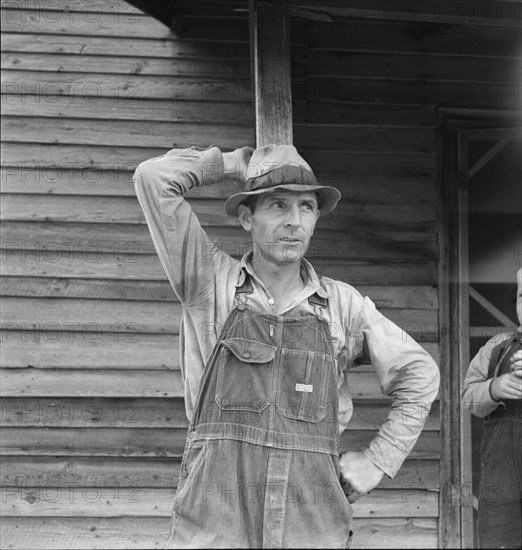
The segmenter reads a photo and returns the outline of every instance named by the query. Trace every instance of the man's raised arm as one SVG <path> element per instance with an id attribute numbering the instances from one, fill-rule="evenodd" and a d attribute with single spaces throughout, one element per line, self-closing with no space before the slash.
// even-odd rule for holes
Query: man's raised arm
<path id="1" fill-rule="evenodd" d="M 173 149 L 164 155 L 142 162 L 136 170 L 133 178 L 137 197 L 142 208 L 157 252 L 163 267 L 174 290 L 182 303 L 192 302 L 202 292 L 208 289 L 214 274 L 214 266 L 226 260 L 222 251 L 211 242 L 188 203 L 183 196 L 190 188 L 219 183 L 231 179 L 240 185 L 244 179 L 248 162 L 252 149 L 245 147 L 230 153 L 222 153 L 216 146 L 205 149 L 192 147 L 184 149 Z"/>

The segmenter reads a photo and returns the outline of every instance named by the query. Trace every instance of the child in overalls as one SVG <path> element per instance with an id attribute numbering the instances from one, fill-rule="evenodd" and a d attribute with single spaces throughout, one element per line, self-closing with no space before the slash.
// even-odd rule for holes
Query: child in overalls
<path id="1" fill-rule="evenodd" d="M 484 427 L 481 445 L 481 460 L 482 468 L 478 508 L 478 528 L 480 548 L 522 548 L 522 542 L 522 274 L 522 268 L 517 271 L 517 312 L 519 327 L 513 332 L 506 332 L 493 337 L 482 347 L 471 362 L 462 390 L 462 403 L 471 413 L 484 418 Z"/>

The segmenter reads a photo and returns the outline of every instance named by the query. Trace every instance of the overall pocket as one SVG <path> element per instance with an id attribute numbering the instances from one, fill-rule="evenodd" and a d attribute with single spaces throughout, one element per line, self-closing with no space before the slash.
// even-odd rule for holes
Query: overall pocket
<path id="1" fill-rule="evenodd" d="M 174 499 L 173 512 L 178 512 L 178 506 L 181 500 L 188 490 L 198 471 L 204 463 L 209 440 L 193 440 L 189 438 L 186 444 L 181 464 L 177 490 Z"/>
<path id="2" fill-rule="evenodd" d="M 332 360 L 331 355 L 312 351 L 295 350 L 283 348 L 281 356 L 281 377 L 276 405 L 280 412 L 287 418 L 315 423 L 322 421 L 326 417 L 327 409 L 326 395 L 327 385 L 332 373 Z"/>
<path id="3" fill-rule="evenodd" d="M 227 411 L 241 410 L 261 413 L 270 403 L 269 396 L 270 382 L 273 362 L 277 348 L 273 346 L 252 340 L 237 338 L 222 340 L 222 347 L 219 354 L 215 401 L 221 409 Z"/>

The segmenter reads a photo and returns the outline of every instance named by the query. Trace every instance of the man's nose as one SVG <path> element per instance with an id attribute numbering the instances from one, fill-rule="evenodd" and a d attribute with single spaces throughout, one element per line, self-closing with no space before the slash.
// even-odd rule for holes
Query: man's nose
<path id="1" fill-rule="evenodd" d="M 294 205 L 288 209 L 285 225 L 290 226 L 297 226 L 301 224 L 301 214 L 298 206 Z"/>

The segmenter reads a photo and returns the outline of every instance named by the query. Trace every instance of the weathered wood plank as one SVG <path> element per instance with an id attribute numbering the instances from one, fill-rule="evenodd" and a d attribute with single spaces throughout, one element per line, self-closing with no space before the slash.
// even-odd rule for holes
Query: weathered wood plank
<path id="1" fill-rule="evenodd" d="M 40 428 L 2 428 L 2 449 L 4 455 L 57 456 L 88 456 L 173 457 L 182 455 L 187 431 L 183 429 L 155 428 L 124 428 L 115 429 L 109 428 L 48 428 L 44 431 Z M 438 432 L 425 430 L 421 434 L 410 456 L 411 459 L 421 459 L 438 460 L 440 452 L 440 441 Z M 363 431 L 347 430 L 341 435 L 340 448 L 343 451 L 366 448 L 378 432 L 372 431 Z"/>
<path id="2" fill-rule="evenodd" d="M 405 153 L 401 155 L 369 153 L 365 154 L 360 153 L 317 151 L 308 151 L 304 157 L 321 180 L 348 182 L 364 181 L 376 179 L 383 183 L 388 182 L 402 183 L 403 186 L 422 180 L 426 182 L 427 201 L 436 196 L 437 167 L 435 154 L 423 155 Z M 3 165 L 12 167 L 26 169 L 36 166 L 50 168 L 62 167 L 67 170 L 105 170 L 116 171 L 120 178 L 135 170 L 139 163 L 150 158 L 162 155 L 168 152 L 168 146 L 153 149 L 136 147 L 99 147 L 93 146 L 5 143 L 3 147 Z M 213 145 L 202 137 L 198 141 L 198 145 Z M 238 142 L 237 147 L 250 144 Z M 230 150 L 217 143 L 223 151 Z"/>
<path id="3" fill-rule="evenodd" d="M 252 129 L 246 126 L 206 124 L 196 124 L 181 122 L 173 122 L 113 120 L 91 120 L 88 124 L 82 119 L 4 116 L 3 121 L 3 142 L 72 144 L 110 146 L 135 146 L 137 142 L 144 147 L 161 147 L 166 145 L 171 148 L 186 147 L 198 141 L 203 133 L 207 139 L 224 147 L 234 147 L 238 140 L 244 143 L 252 142 Z M 406 131 L 402 128 L 395 128 L 340 125 L 312 124 L 306 125 L 294 124 L 296 148 L 304 151 L 317 150 L 363 152 L 375 151 L 390 153 L 406 152 L 431 153 L 436 150 L 436 135 L 434 130 L 417 128 Z M 123 101 L 118 104 L 123 111 L 129 109 Z"/>
<path id="4" fill-rule="evenodd" d="M 0 274 L 8 276 L 23 276 L 73 278 L 163 281 L 167 279 L 161 263 L 156 255 L 142 255 L 139 262 L 129 262 L 110 254 L 100 254 L 95 257 L 96 261 L 76 261 L 72 263 L 65 258 L 56 262 L 44 262 L 29 253 L 22 258 L 17 255 L 8 256 L 8 261 L 0 263 Z M 385 281 L 391 285 L 401 285 L 407 283 L 413 285 L 437 285 L 436 263 L 400 262 L 381 261 L 358 259 L 356 260 L 345 260 L 341 262 L 328 261 L 315 262 L 314 266 L 319 275 L 326 276 L 355 285 L 378 285 Z"/>
<path id="5" fill-rule="evenodd" d="M 170 519 L 166 517 L 99 518 L 71 517 L 58 518 L 46 517 L 5 517 L 0 528 L 5 547 L 15 550 L 24 550 L 28 547 L 36 549 L 66 547 L 72 550 L 82 550 L 87 546 L 95 550 L 124 549 L 147 549 L 164 548 L 169 534 Z M 437 548 L 437 518 L 354 518 L 353 524 L 354 536 L 354 548 Z"/>
<path id="6" fill-rule="evenodd" d="M 204 58 L 209 59 L 244 60 L 249 58 L 248 42 L 241 43 L 237 42 L 185 41 L 176 39 L 174 35 L 169 35 L 165 38 L 153 37 L 149 39 L 135 39 L 127 36 L 117 37 L 102 36 L 68 35 L 32 33 L 20 33 L 2 32 L 2 48 L 4 52 L 25 53 L 71 54 L 84 55 L 98 55 L 103 56 L 110 52 L 115 56 L 126 56 L 148 58 L 189 58 L 193 59 Z M 293 48 L 293 54 L 297 51 Z"/>
<path id="7" fill-rule="evenodd" d="M 2 425 L 7 427 L 64 428 L 189 428 L 183 399 L 121 398 L 86 397 L 11 397 L 1 399 L 2 413 Z M 377 429 L 382 422 L 377 424 L 379 418 L 383 416 L 384 411 L 372 409 L 370 418 L 365 421 L 363 428 Z"/>
<path id="8" fill-rule="evenodd" d="M 75 101 L 69 96 L 53 96 L 52 101 L 46 101 L 44 110 L 42 104 L 46 98 L 38 95 L 24 95 L 4 93 L 2 97 L 3 115 L 103 119 L 146 120 L 219 123 L 229 124 L 232 119 L 235 125 L 253 125 L 254 109 L 251 104 L 231 102 L 170 101 L 160 100 L 141 100 L 125 99 L 124 108 L 112 98 L 97 97 L 96 110 L 87 101 Z M 434 108 L 427 106 L 395 106 L 391 109 L 389 105 L 306 103 L 293 102 L 294 124 L 331 124 L 381 126 L 399 126 L 405 130 L 411 127 L 435 128 L 437 124 Z M 29 54 L 17 56 L 22 61 L 16 65 L 21 68 L 25 59 Z M 222 64 L 228 67 L 240 62 L 231 61 Z M 194 60 L 183 60 L 192 68 Z M 220 67 L 220 62 L 216 60 L 208 63 Z M 92 56 L 94 60 L 99 60 L 101 56 Z M 47 60 L 51 55 L 41 54 Z M 75 60 L 76 68 L 79 61 L 72 55 Z M 295 73 L 296 68 L 294 65 L 291 72 Z M 126 58 L 118 57 L 118 62 Z M 15 54 L 3 54 L 8 57 Z"/>
<path id="9" fill-rule="evenodd" d="M 352 202 L 364 202 L 393 204 L 399 202 L 419 204 L 435 201 L 435 176 L 431 169 L 431 155 L 416 156 L 413 160 L 411 156 L 363 153 L 358 156 L 349 153 L 322 152 L 308 151 L 305 156 L 313 161 L 313 168 L 321 182 L 339 188 L 344 198 Z M 96 162 L 89 166 L 84 162 L 67 163 L 58 158 L 57 154 L 64 146 L 57 146 L 56 152 L 48 150 L 51 156 L 48 162 L 35 164 L 27 162 L 14 163 L 6 156 L 6 165 L 2 170 L 2 192 L 7 193 L 29 193 L 42 194 L 135 196 L 132 176 L 138 162 L 115 163 L 112 169 L 106 169 L 100 165 L 110 148 L 100 148 L 95 156 Z M 195 188 L 186 193 L 185 198 L 226 198 L 236 190 L 233 184 L 223 183 Z M 37 146 L 26 143 L 29 153 Z M 159 152 L 155 150 L 148 157 L 159 156 Z M 20 144 L 5 144 L 6 148 L 13 146 Z"/>
<path id="10" fill-rule="evenodd" d="M 175 34 L 159 21 L 140 12 L 128 13 L 115 12 L 111 13 L 91 13 L 80 11 L 54 11 L 46 10 L 44 3 L 41 10 L 11 9 L 2 9 L 2 18 L 4 32 L 19 33 L 53 34 L 124 37 L 131 35 L 135 38 L 166 38 L 171 37 Z"/>
<path id="11" fill-rule="evenodd" d="M 0 396 L 7 398 L 12 398 L 25 396 L 49 398 L 63 397 L 110 398 L 116 397 L 135 398 L 180 398 L 184 396 L 182 379 L 180 371 L 152 370 L 120 370 L 101 369 L 86 371 L 78 368 L 74 369 L 44 370 L 37 368 L 25 368 L 21 369 L 0 369 Z"/>
<path id="12" fill-rule="evenodd" d="M 2 459 L 1 487 L 83 487 L 87 486 L 110 487 L 144 487 L 177 488 L 181 458 L 166 458 L 156 457 L 152 458 L 84 457 L 53 457 L 9 456 Z M 434 478 L 438 469 L 436 463 L 429 461 L 407 461 L 404 468 L 407 473 L 402 477 L 414 483 L 424 475 Z"/>
<path id="13" fill-rule="evenodd" d="M 520 8 L 509 0 L 496 2 L 496 14 L 489 14 L 489 4 L 483 0 L 475 2 L 473 10 L 462 9 L 458 4 L 455 10 L 453 2 L 443 2 L 426 0 L 420 4 L 411 4 L 407 1 L 388 2 L 384 0 L 365 0 L 352 2 L 348 5 L 344 2 L 338 2 L 331 5 L 318 8 L 316 3 L 311 0 L 289 0 L 288 4 L 302 10 L 308 9 L 323 15 L 377 19 L 390 19 L 394 20 L 441 23 L 463 25 L 463 24 L 472 25 L 497 26 L 511 28 L 517 28 L 520 17 Z"/>
<path id="14" fill-rule="evenodd" d="M 35 367 L 40 369 L 73 368 L 78 370 L 85 369 L 99 369 L 101 366 L 108 369 L 123 369 L 180 370 L 180 356 L 177 335 L 153 334 L 126 335 L 120 332 L 117 339 L 117 333 L 101 333 L 96 341 L 88 341 L 92 334 L 76 334 L 70 343 L 70 327 L 64 328 L 59 336 L 57 332 L 52 334 L 42 333 L 35 331 L 25 331 L 21 325 L 2 332 L 2 366 L 6 368 L 20 368 Z M 419 334 L 409 333 L 416 338 L 424 349 L 438 362 L 439 358 L 438 353 L 437 335 Z M 70 357 L 72 348 L 75 352 L 74 360 Z M 154 349 L 154 353 L 150 354 L 150 349 Z"/>
<path id="15" fill-rule="evenodd" d="M 67 96 L 59 96 L 47 97 L 39 95 L 29 95 L 9 94 L 2 94 L 2 107 L 4 116 L 29 116 L 111 120 L 158 121 L 216 124 L 229 124 L 232 120 L 235 126 L 252 126 L 254 117 L 254 108 L 247 103 L 237 102 L 166 101 L 162 100 L 140 100 L 126 99 L 119 102 L 111 98 L 105 98 L 101 97 L 97 99 L 95 109 L 88 101 L 76 101 L 72 98 Z M 41 108 L 45 102 L 45 109 Z M 187 62 L 192 65 L 192 60 Z M 94 56 L 95 60 L 100 57 Z"/>
<path id="16" fill-rule="evenodd" d="M 428 81 L 477 82 L 503 82 L 512 83 L 519 61 L 516 57 L 504 58 L 441 56 L 426 54 L 409 55 L 405 54 L 362 53 L 316 50 L 311 49 L 309 54 L 308 65 L 308 74 L 316 76 L 350 76 L 398 79 L 420 79 Z"/>
<path id="17" fill-rule="evenodd" d="M 168 282 L 143 281 L 137 282 L 106 280 L 96 280 L 20 277 L 5 277 L 0 280 L 0 296 L 51 297 L 136 300 L 155 301 L 179 301 Z M 435 287 L 425 286 L 380 286 L 358 285 L 357 289 L 362 295 L 369 296 L 378 308 L 437 309 L 437 291 Z"/>
<path id="18" fill-rule="evenodd" d="M 106 73 L 116 76 L 124 74 L 131 75 L 197 76 L 224 78 L 249 78 L 249 65 L 248 60 L 219 60 L 172 58 L 149 58 L 111 55 L 101 56 L 69 54 L 47 54 L 16 52 L 2 53 L 1 57 L 3 69 L 8 69 L 30 71 Z M 304 66 L 296 63 L 294 67 L 303 74 Z M 26 103 L 32 103 L 31 98 L 26 98 Z M 47 113 L 43 116 L 53 116 Z"/>
<path id="19" fill-rule="evenodd" d="M 464 55 L 490 57 L 513 57 L 518 50 L 519 35 L 516 30 L 503 29 L 501 34 L 497 29 L 463 25 L 452 25 L 438 24 L 415 26 L 409 22 L 368 20 L 358 20 L 349 23 L 337 21 L 327 22 L 315 21 L 308 34 L 308 43 L 311 48 L 316 48 L 340 51 L 367 52 L 442 54 L 446 57 Z"/>
<path id="20" fill-rule="evenodd" d="M 131 262 L 139 261 L 139 255 L 156 253 L 148 228 L 144 225 L 124 224 L 113 225 L 92 223 L 12 222 L 5 221 L 1 225 L 3 240 L 2 262 L 12 255 L 24 256 L 34 254 L 42 261 L 58 261 L 60 255 L 67 256 L 70 262 L 93 257 L 99 253 L 114 254 L 115 258 L 121 256 Z M 385 227 L 371 232 L 359 226 L 353 226 L 337 232 L 320 228 L 315 232 L 306 254 L 307 259 L 312 262 L 328 259 L 338 260 L 356 258 L 382 260 L 436 262 L 436 235 L 431 233 L 394 231 Z M 240 229 L 215 226 L 205 227 L 210 242 L 214 242 L 221 250 L 235 257 L 240 257 L 252 248 L 251 234 Z M 201 258 L 205 257 L 205 249 L 201 249 Z"/>
<path id="21" fill-rule="evenodd" d="M 138 143 L 144 147 L 161 147 L 166 145 L 170 148 L 185 147 L 198 141 L 201 135 L 212 142 L 218 142 L 224 147 L 234 148 L 237 142 L 247 143 L 253 140 L 253 130 L 246 126 L 207 124 L 195 124 L 180 122 L 137 121 L 115 120 L 110 121 L 94 120 L 87 123 L 83 120 L 57 118 L 3 117 L 3 140 L 11 142 L 53 143 L 60 144 L 72 143 L 86 145 L 117 146 L 134 146 Z M 121 109 L 129 109 L 123 101 L 118 104 Z"/>
<path id="22" fill-rule="evenodd" d="M 51 99 L 56 96 L 63 95 L 73 98 L 73 101 L 81 101 L 95 103 L 98 98 L 104 97 L 111 98 L 120 103 L 127 99 L 152 99 L 218 101 L 250 102 L 251 98 L 250 84 L 247 80 L 239 78 L 231 79 L 151 75 L 114 75 L 99 73 L 58 73 L 39 71 L 3 70 L 3 91 L 13 94 L 18 94 L 21 98 L 28 94 L 40 95 Z"/>
<path id="23" fill-rule="evenodd" d="M 128 487 L 120 488 L 103 488 L 92 486 L 79 488 L 50 487 L 18 490 L 14 488 L 5 491 L 5 499 L 0 506 L 3 516 L 115 517 L 128 516 L 170 516 L 175 489 L 141 488 Z M 401 517 L 405 516 L 426 517 L 437 517 L 438 492 L 416 491 L 412 489 L 407 500 L 400 490 L 375 490 L 361 498 L 353 505 L 354 517 Z M 209 498 L 222 498 L 218 495 L 209 495 Z M 397 501 L 402 504 L 397 507 Z"/>
<path id="24" fill-rule="evenodd" d="M 127 341 L 137 345 L 140 333 L 151 333 L 178 334 L 181 315 L 181 305 L 176 302 L 167 303 L 108 300 L 97 300 L 79 299 L 71 300 L 58 298 L 51 300 L 40 298 L 5 297 L 0 318 L 4 329 L 20 330 L 21 328 L 43 332 L 49 332 L 49 340 L 63 336 L 63 332 L 70 333 L 72 338 L 80 335 L 88 340 L 96 341 L 102 332 L 116 333 L 121 338 L 126 337 Z M 437 333 L 437 311 L 430 309 L 396 309 L 382 308 L 380 312 L 409 333 Z M 11 327 L 6 323 L 14 323 Z"/>
<path id="25" fill-rule="evenodd" d="M 43 201 L 41 196 L 31 195 L 3 194 L 1 208 L 2 218 L 6 221 L 48 221 L 71 222 L 145 224 L 145 218 L 137 199 L 133 197 L 105 197 L 101 202 L 97 197 L 85 196 L 47 196 Z M 434 230 L 436 223 L 436 204 L 423 203 L 412 209 L 411 204 L 355 204 L 349 201 L 342 200 L 334 211 L 318 220 L 317 228 L 342 229 L 346 226 L 346 217 L 368 227 L 387 225 L 400 231 L 407 231 L 413 229 Z M 224 201 L 211 199 L 192 199 L 190 204 L 202 225 L 240 227 L 238 219 L 227 216 L 223 208 Z"/>
<path id="26" fill-rule="evenodd" d="M 6 397 L 1 399 L 2 414 L 1 425 L 7 427 L 34 428 L 163 428 L 188 428 L 189 424 L 185 413 L 185 405 L 183 399 L 160 398 L 149 398 L 63 397 L 25 397 Z M 390 403 L 372 403 L 355 402 L 353 414 L 347 430 L 377 430 L 385 422 L 390 410 Z M 427 431 L 438 431 L 440 424 L 438 406 L 434 407 L 430 414 L 422 407 L 412 406 L 405 408 L 405 413 L 411 413 L 421 418 L 428 418 L 424 428 Z M 238 413 L 238 420 L 242 420 L 242 413 Z"/>
<path id="27" fill-rule="evenodd" d="M 203 133 L 210 142 L 219 142 L 222 147 L 234 147 L 238 140 L 245 144 L 252 141 L 252 129 L 242 125 L 191 124 L 183 122 L 161 122 L 114 120 L 109 123 L 105 120 L 93 120 L 86 124 L 84 120 L 61 118 L 31 117 L 18 117 L 4 116 L 3 129 L 3 142 L 19 142 L 93 145 L 108 146 L 135 146 L 138 141 L 142 147 L 184 147 L 196 142 Z M 385 153 L 404 151 L 410 153 L 432 153 L 436 147 L 435 132 L 427 129 L 402 129 L 382 127 L 378 129 L 366 126 L 303 124 L 294 124 L 296 146 L 301 150 L 356 151 L 377 151 Z M 129 107 L 122 100 L 119 104 L 120 109 L 128 111 Z"/>
<path id="28" fill-rule="evenodd" d="M 87 457 L 7 456 L 2 458 L 1 487 L 38 487 L 63 487 L 67 486 L 78 487 L 93 485 L 101 487 L 148 487 L 177 488 L 181 458 L 149 458 Z M 397 489 L 414 488 L 432 490 L 437 490 L 439 486 L 439 463 L 434 460 L 413 460 L 407 459 L 395 477 L 391 479 L 386 477 L 379 486 L 380 489 Z"/>
<path id="29" fill-rule="evenodd" d="M 82 337 L 96 341 L 102 332 L 116 333 L 114 339 L 125 338 L 134 345 L 139 345 L 139 334 L 145 332 L 172 334 L 178 334 L 181 315 L 181 305 L 177 303 L 158 303 L 86 300 L 81 299 L 69 300 L 55 299 L 51 300 L 35 298 L 14 298 L 6 297 L 3 301 L 3 306 L 0 318 L 4 329 L 10 329 L 8 323 L 14 323 L 13 329 L 18 331 L 22 325 L 24 329 L 35 330 L 41 333 L 48 332 L 47 339 L 62 338 L 64 333 L 71 333 L 71 338 Z"/>
<path id="30" fill-rule="evenodd" d="M 254 3 L 251 14 L 250 29 L 254 62 L 254 74 L 256 125 L 256 146 L 261 147 L 272 143 L 281 144 L 293 144 L 293 132 L 290 49 L 290 22 L 289 13 L 284 5 L 275 5 L 267 6 L 261 3 Z"/>
<path id="31" fill-rule="evenodd" d="M 308 100 L 317 101 L 372 102 L 379 103 L 383 101 L 404 104 L 436 105 L 443 107 L 484 108 L 515 109 L 520 101 L 520 90 L 517 82 L 504 83 L 475 81 L 461 82 L 425 80 L 410 80 L 351 77 L 321 76 L 310 75 L 306 82 L 307 87 L 306 96 Z"/>
<path id="32" fill-rule="evenodd" d="M 61 332 L 50 332 L 26 331 L 22 325 L 13 325 L 9 330 L 2 330 L 2 366 L 6 368 L 18 368 L 35 367 L 44 369 L 65 368 L 73 368 L 77 370 L 107 368 L 128 369 L 175 370 L 180 368 L 179 344 L 177 335 L 155 334 L 129 334 L 124 332 L 123 327 L 116 327 L 113 333 L 73 333 L 71 326 L 62 326 Z M 74 357 L 70 354 L 74 349 Z"/>

